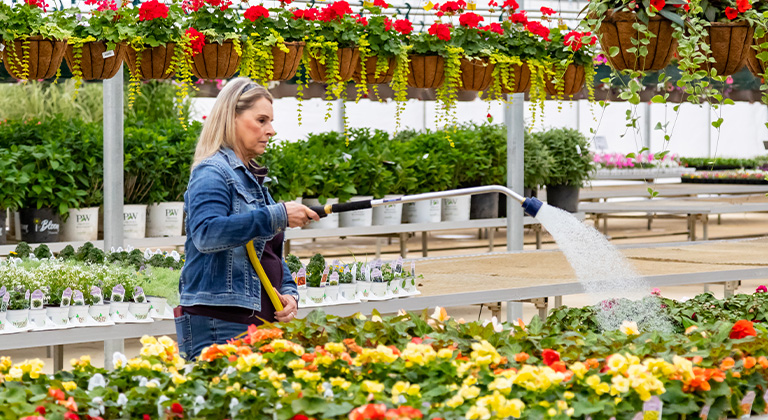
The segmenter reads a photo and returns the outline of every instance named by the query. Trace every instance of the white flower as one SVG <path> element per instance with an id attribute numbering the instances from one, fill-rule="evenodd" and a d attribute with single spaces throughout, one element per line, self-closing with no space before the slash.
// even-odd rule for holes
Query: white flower
<path id="1" fill-rule="evenodd" d="M 123 407 L 127 404 L 128 400 L 124 393 L 120 393 L 118 397 L 116 402 L 119 406 Z"/>
<path id="2" fill-rule="evenodd" d="M 230 402 L 229 406 L 230 414 L 231 418 L 236 418 L 239 411 L 236 407 L 240 404 L 238 399 L 233 397 Z"/>
<path id="3" fill-rule="evenodd" d="M 621 323 L 620 331 L 626 335 L 637 335 L 639 334 L 639 330 L 636 322 L 632 322 L 626 320 Z"/>
<path id="4" fill-rule="evenodd" d="M 179 253 L 175 250 L 171 252 L 170 255 L 176 262 L 179 262 L 181 257 Z"/>
<path id="5" fill-rule="evenodd" d="M 158 398 L 157 402 L 158 416 L 159 418 L 163 418 L 164 411 L 165 411 L 162 406 L 163 402 L 170 400 L 170 398 L 164 395 L 162 395 Z"/>
<path id="6" fill-rule="evenodd" d="M 193 414 L 196 416 L 205 406 L 206 401 L 205 400 L 202 396 L 198 395 L 195 399 L 193 403 Z"/>
<path id="7" fill-rule="evenodd" d="M 142 376 L 143 377 L 139 377 L 139 387 L 146 387 L 147 383 L 149 382 L 147 378 Z"/>
<path id="8" fill-rule="evenodd" d="M 494 315 L 491 320 L 484 320 L 483 324 L 482 324 L 484 327 L 491 323 L 495 332 L 499 333 L 503 330 L 503 326 L 502 325 L 497 319 Z"/>
<path id="9" fill-rule="evenodd" d="M 127 359 L 125 355 L 119 352 L 115 352 L 113 355 L 113 359 L 112 363 L 115 369 L 125 366 L 127 363 Z"/>
<path id="10" fill-rule="evenodd" d="M 149 260 L 152 256 L 153 254 L 149 248 L 147 248 L 144 253 L 144 256 L 145 260 Z"/>
<path id="11" fill-rule="evenodd" d="M 125 248 L 126 253 L 127 252 L 131 252 L 134 248 L 133 246 L 129 245 Z"/>
<path id="12" fill-rule="evenodd" d="M 327 399 L 333 399 L 334 397 L 334 393 L 333 393 L 331 384 L 328 382 L 323 382 L 322 386 L 324 390 L 323 397 Z"/>
<path id="13" fill-rule="evenodd" d="M 97 417 L 105 414 L 105 409 L 104 402 L 102 397 L 96 397 L 92 399 L 92 403 L 97 404 L 99 408 L 89 408 L 89 416 L 93 417 Z"/>
<path id="14" fill-rule="evenodd" d="M 89 379 L 88 384 L 88 391 L 91 391 L 96 388 L 102 387 L 106 387 L 106 381 L 103 375 L 97 373 Z"/>

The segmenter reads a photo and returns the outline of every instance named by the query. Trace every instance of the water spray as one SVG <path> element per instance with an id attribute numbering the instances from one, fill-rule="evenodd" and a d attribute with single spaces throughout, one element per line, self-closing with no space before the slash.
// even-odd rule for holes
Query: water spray
<path id="1" fill-rule="evenodd" d="M 309 207 L 314 211 L 322 218 L 334 213 L 338 213 L 371 208 L 391 204 L 408 203 L 433 199 L 445 198 L 459 196 L 472 195 L 496 192 L 504 194 L 508 197 L 515 200 L 521 204 L 525 213 L 533 217 L 537 215 L 543 204 L 541 201 L 534 197 L 524 197 L 506 187 L 497 185 L 487 186 L 475 187 L 437 192 L 433 192 L 403 196 L 396 198 L 390 198 L 358 201 L 335 204 L 328 204 L 324 206 L 313 206 Z"/>

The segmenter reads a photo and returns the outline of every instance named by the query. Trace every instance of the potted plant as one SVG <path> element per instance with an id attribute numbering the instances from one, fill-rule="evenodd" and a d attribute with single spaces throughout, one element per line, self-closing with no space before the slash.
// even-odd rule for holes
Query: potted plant
<path id="1" fill-rule="evenodd" d="M 454 29 L 453 38 L 455 43 L 463 48 L 463 56 L 460 60 L 461 81 L 460 90 L 478 91 L 487 90 L 493 79 L 495 63 L 490 61 L 493 54 L 499 54 L 500 40 L 504 33 L 504 29 L 501 24 L 494 22 L 486 26 L 479 25 L 485 18 L 473 12 L 464 12 L 459 15 L 459 26 Z"/>
<path id="2" fill-rule="evenodd" d="M 3 42 L 3 62 L 9 74 L 16 79 L 25 80 L 48 79 L 58 75 L 60 66 L 65 52 L 66 40 L 71 34 L 66 28 L 61 11 L 56 10 L 48 12 L 45 0 L 31 0 L 10 5 L 6 3 L 0 4 L 0 37 Z"/>
<path id="3" fill-rule="evenodd" d="M 555 162 L 547 147 L 542 141 L 540 136 L 530 135 L 527 129 L 525 132 L 524 155 L 524 193 L 526 197 L 535 196 L 538 188 L 546 184 L 551 173 L 556 170 Z"/>
<path id="4" fill-rule="evenodd" d="M 231 1 L 209 0 L 195 0 L 182 3 L 182 8 L 185 14 L 184 24 L 192 42 L 192 61 L 191 66 L 192 74 L 199 79 L 230 79 L 237 70 L 240 63 L 243 49 L 243 37 L 238 27 L 239 14 L 238 9 L 231 7 Z M 246 11 L 246 19 L 250 13 Z"/>
<path id="5" fill-rule="evenodd" d="M 404 156 L 408 156 L 412 159 L 402 164 L 408 169 L 408 177 L 414 180 L 403 186 L 403 192 L 408 195 L 437 191 L 448 190 L 455 181 L 456 173 L 456 166 L 460 164 L 459 159 L 461 158 L 457 150 L 450 143 L 446 141 L 444 133 L 427 131 L 413 135 L 403 132 L 398 139 L 404 142 Z M 405 203 L 403 209 L 404 221 L 411 223 L 433 223 L 441 221 L 442 199 L 436 199 L 413 203 Z"/>
<path id="6" fill-rule="evenodd" d="M 6 294 L 2 298 L 2 305 L 7 308 L 6 315 L 7 322 L 14 326 L 16 328 L 23 329 L 27 328 L 29 322 L 30 296 L 29 290 L 20 285 L 18 285 L 8 289 Z"/>
<path id="7" fill-rule="evenodd" d="M 340 288 L 339 280 L 340 278 L 339 274 L 338 267 L 329 267 L 329 271 L 333 270 L 328 277 L 328 284 L 325 288 L 325 297 L 329 299 L 329 302 L 334 303 L 338 301 L 339 294 Z"/>
<path id="8" fill-rule="evenodd" d="M 307 283 L 307 297 L 312 303 L 317 304 L 323 303 L 325 291 L 321 284 L 325 268 L 325 260 L 321 254 L 316 253 L 310 260 L 306 267 Z"/>
<path id="9" fill-rule="evenodd" d="M 571 97 L 581 90 L 586 82 L 589 92 L 589 99 L 593 101 L 594 89 L 594 73 L 593 58 L 594 52 L 592 48 L 598 39 L 591 32 L 565 31 L 558 26 L 550 30 L 550 40 L 546 43 L 548 56 L 552 65 L 553 72 L 548 74 L 544 90 L 551 96 L 561 99 Z"/>
<path id="10" fill-rule="evenodd" d="M 61 227 L 61 239 L 65 241 L 94 241 L 98 239 L 99 221 L 99 207 L 103 201 L 103 152 L 102 129 L 96 125 L 71 122 L 62 134 L 62 141 L 68 142 L 65 147 L 70 151 L 71 159 L 78 163 L 79 168 L 75 177 L 75 187 L 85 193 L 78 196 L 74 204 L 69 208 L 68 213 L 63 219 Z"/>
<path id="11" fill-rule="evenodd" d="M 110 296 L 109 313 L 115 322 L 125 322 L 128 317 L 132 291 L 130 286 L 126 288 L 122 283 L 117 283 L 110 288 L 111 292 Z M 110 282 L 105 282 L 105 285 L 109 286 Z"/>
<path id="12" fill-rule="evenodd" d="M 72 298 L 68 314 L 70 323 L 77 325 L 86 323 L 88 320 L 88 312 L 89 306 L 86 300 L 87 295 L 80 290 L 76 289 L 72 293 Z"/>
<path id="13" fill-rule="evenodd" d="M 0 148 L 0 191 L 4 191 L 0 198 L 0 244 L 6 244 L 6 235 L 7 229 L 5 225 L 6 221 L 6 210 L 10 209 L 14 210 L 22 207 L 29 178 L 29 173 L 23 171 L 17 163 L 22 152 L 18 149 L 13 150 L 9 148 Z"/>
<path id="14" fill-rule="evenodd" d="M 532 134 L 548 149 L 554 163 L 553 170 L 546 179 L 547 199 L 548 204 L 555 206 L 570 212 L 576 212 L 578 208 L 578 200 L 579 190 L 590 177 L 593 167 L 593 162 L 588 150 L 588 142 L 585 136 L 575 129 L 563 128 L 558 128 Z"/>
<path id="15" fill-rule="evenodd" d="M 355 299 L 356 295 L 356 286 L 354 282 L 354 270 L 353 266 L 345 265 L 341 265 L 337 272 L 339 275 L 339 280 L 340 293 L 343 298 L 350 301 Z"/>
<path id="16" fill-rule="evenodd" d="M 151 306 L 147 299 L 141 286 L 135 286 L 133 290 L 133 295 L 132 300 L 129 304 L 128 308 L 128 312 L 134 317 L 138 320 L 147 320 Z"/>
<path id="17" fill-rule="evenodd" d="M 372 268 L 370 276 L 371 282 L 371 292 L 375 297 L 380 298 L 385 298 L 388 293 L 388 282 L 383 276 L 383 266 L 378 268 L 376 267 Z"/>
<path id="18" fill-rule="evenodd" d="M 90 287 L 86 295 L 88 300 L 91 302 L 88 310 L 89 317 L 98 323 L 105 324 L 110 323 L 110 304 L 104 302 L 102 287 L 98 286 L 94 283 Z M 103 286 L 103 282 L 98 282 Z"/>
<path id="19" fill-rule="evenodd" d="M 368 298 L 371 292 L 371 284 L 370 277 L 366 277 L 366 267 L 363 262 L 355 262 L 353 266 L 356 288 L 356 295 L 362 298 Z M 368 271 L 368 275 L 370 275 L 370 271 Z"/>

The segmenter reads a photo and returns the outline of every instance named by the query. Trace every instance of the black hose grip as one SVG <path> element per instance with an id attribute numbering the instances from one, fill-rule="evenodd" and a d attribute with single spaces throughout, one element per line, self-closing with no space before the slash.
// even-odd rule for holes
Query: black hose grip
<path id="1" fill-rule="evenodd" d="M 328 215 L 325 211 L 325 207 L 323 206 L 309 206 L 310 209 L 317 213 L 320 218 L 323 218 L 327 216 Z"/>
<path id="2" fill-rule="evenodd" d="M 367 209 L 372 208 L 371 201 L 369 200 L 364 200 L 362 201 L 358 201 L 342 203 L 332 205 L 332 212 L 337 213 L 358 210 Z"/>

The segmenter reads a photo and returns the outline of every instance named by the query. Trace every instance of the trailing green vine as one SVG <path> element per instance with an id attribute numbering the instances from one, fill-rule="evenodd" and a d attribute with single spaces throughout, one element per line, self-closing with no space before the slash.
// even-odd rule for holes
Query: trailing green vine
<path id="1" fill-rule="evenodd" d="M 456 121 L 455 112 L 455 106 L 458 99 L 457 90 L 462 87 L 460 64 L 463 53 L 463 49 L 459 47 L 447 45 L 443 56 L 444 62 L 444 79 L 442 85 L 436 89 L 436 97 L 438 110 L 436 120 L 436 126 L 439 127 L 441 121 L 445 127 L 451 122 Z M 453 141 L 449 139 L 452 148 L 454 144 Z"/>
<path id="2" fill-rule="evenodd" d="M 176 101 L 178 113 L 178 118 L 182 126 L 186 129 L 186 121 L 182 106 L 185 98 L 189 96 L 191 90 L 195 89 L 192 84 L 192 60 L 193 54 L 190 37 L 185 34 L 176 45 L 169 69 L 166 71 L 166 75 L 175 73 L 177 82 L 176 97 Z"/>
<path id="3" fill-rule="evenodd" d="M 409 53 L 411 46 L 407 46 L 398 53 L 395 59 L 395 66 L 391 83 L 390 81 L 390 86 L 393 90 L 396 109 L 395 110 L 395 132 L 399 131 L 402 113 L 405 107 L 407 96 L 407 87 L 409 67 L 410 62 Z"/>
<path id="4" fill-rule="evenodd" d="M 129 42 L 128 48 L 132 48 L 135 53 L 135 63 L 133 68 L 129 68 L 130 77 L 129 79 L 128 102 L 128 107 L 131 109 L 135 101 L 136 97 L 140 92 L 142 76 L 141 71 L 141 64 L 143 52 L 145 48 L 143 41 L 139 36 Z"/>
<path id="5" fill-rule="evenodd" d="M 270 81 L 274 79 L 274 62 L 273 47 L 276 47 L 285 53 L 289 53 L 289 49 L 285 44 L 284 38 L 275 30 L 270 28 L 268 36 L 262 39 L 261 34 L 255 32 L 251 33 L 246 42 L 245 49 L 238 48 L 239 40 L 234 40 L 238 42 L 235 47 L 236 52 L 241 53 L 241 62 L 239 67 L 240 75 L 244 77 L 248 77 L 260 84 L 265 85 Z"/>
<path id="6" fill-rule="evenodd" d="M 24 82 L 26 82 L 29 76 L 29 37 L 25 35 L 21 35 L 16 38 L 5 40 L 6 48 L 8 50 L 8 54 L 10 69 Z M 18 52 L 16 46 L 16 40 L 21 39 L 21 57 L 18 56 Z"/>
<path id="7" fill-rule="evenodd" d="M 368 93 L 367 84 L 367 61 L 371 54 L 370 43 L 368 42 L 366 34 L 362 34 L 358 40 L 360 71 L 359 77 L 355 84 L 356 94 L 355 103 L 357 103 Z M 377 76 L 377 74 L 374 74 L 374 81 Z M 378 69 L 378 58 L 377 60 L 377 71 Z M 383 57 L 377 57 L 380 59 Z M 345 126 L 346 128 L 346 121 Z"/>
<path id="8" fill-rule="evenodd" d="M 85 43 L 91 42 L 95 42 L 96 38 L 92 36 L 85 37 L 87 38 L 70 37 L 67 41 L 68 45 L 72 46 L 73 58 L 73 66 L 71 70 L 73 78 L 75 81 L 73 100 L 77 96 L 79 88 L 82 86 L 83 80 L 83 76 L 81 67 L 82 59 L 82 50 Z"/>

